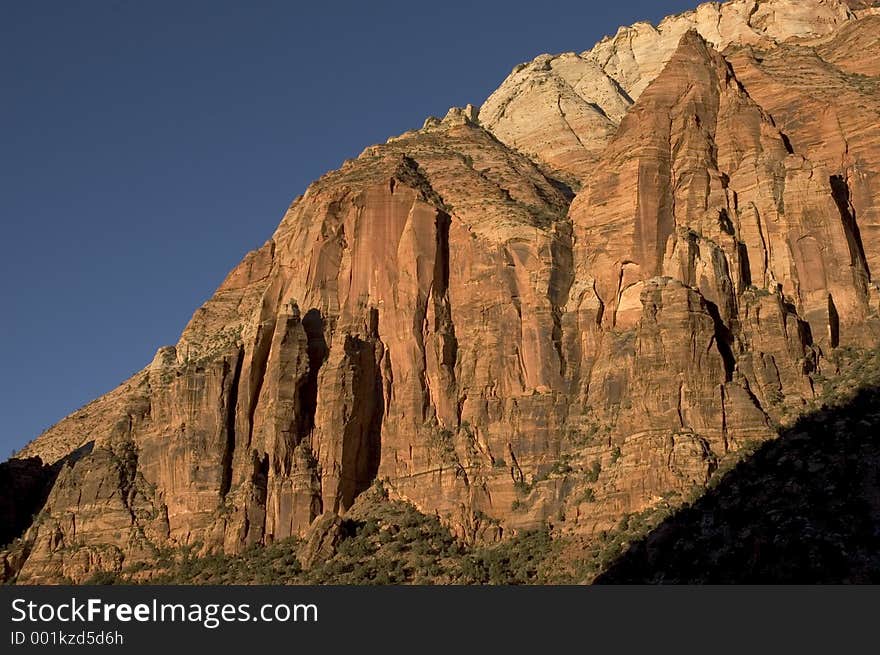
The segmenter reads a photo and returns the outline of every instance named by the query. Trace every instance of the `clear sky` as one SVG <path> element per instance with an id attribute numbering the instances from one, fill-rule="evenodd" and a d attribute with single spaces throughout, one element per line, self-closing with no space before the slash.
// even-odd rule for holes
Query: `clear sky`
<path id="1" fill-rule="evenodd" d="M 148 363 L 159 346 L 175 343 L 187 320 L 244 254 L 268 239 L 288 205 L 311 181 L 372 144 L 421 125 L 428 115 L 443 115 L 450 106 L 479 105 L 516 65 L 545 52 L 583 51 L 622 24 L 659 18 L 696 6 L 697 0 L 560 1 L 476 0 L 350 2 L 238 1 L 32 0 L 0 4 L 0 279 L 3 309 L 0 336 L 0 460 L 75 409 L 112 388 Z"/>

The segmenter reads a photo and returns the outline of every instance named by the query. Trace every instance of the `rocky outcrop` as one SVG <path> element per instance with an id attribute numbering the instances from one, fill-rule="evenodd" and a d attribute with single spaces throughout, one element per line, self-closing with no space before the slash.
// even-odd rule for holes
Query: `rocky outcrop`
<path id="1" fill-rule="evenodd" d="M 577 183 L 594 164 L 633 101 L 626 90 L 595 61 L 575 53 L 565 53 L 557 56 L 544 54 L 530 62 L 519 65 L 482 106 L 479 113 L 481 123 L 507 145 L 543 163 L 558 176 Z"/>
<path id="2" fill-rule="evenodd" d="M 539 525 L 587 536 L 615 525 L 623 515 L 699 489 L 747 443 L 769 439 L 813 398 L 812 377 L 836 346 L 875 344 L 878 326 L 876 219 L 880 167 L 877 21 L 833 0 L 798 2 L 709 4 L 650 29 L 637 24 L 585 54 L 540 59 L 518 70 L 479 111 L 469 106 L 374 147 L 314 183 L 291 205 L 271 240 L 243 260 L 192 319 L 175 346 L 160 349 L 150 365 L 118 389 L 54 426 L 21 452 L 52 464 L 88 443 L 91 451 L 62 465 L 39 515 L 4 561 L 21 581 L 74 580 L 149 562 L 169 548 L 232 552 L 293 536 L 305 538 L 304 557 L 311 563 L 331 553 L 344 515 L 377 479 L 391 494 L 439 516 L 466 542 L 492 541 Z"/>
<path id="3" fill-rule="evenodd" d="M 331 557 L 335 552 L 337 543 L 343 536 L 342 519 L 334 512 L 329 512 L 320 516 L 311 526 L 298 553 L 298 558 L 304 569 L 308 570 L 318 563 Z"/>

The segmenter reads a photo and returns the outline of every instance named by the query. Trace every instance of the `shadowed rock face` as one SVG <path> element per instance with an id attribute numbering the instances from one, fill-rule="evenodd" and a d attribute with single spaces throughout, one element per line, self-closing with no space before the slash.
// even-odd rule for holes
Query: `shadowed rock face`
<path id="1" fill-rule="evenodd" d="M 876 438 L 880 392 L 873 386 L 862 389 L 845 403 L 806 416 L 739 465 L 695 503 L 663 522 L 643 539 L 635 543 L 597 579 L 598 584 L 877 584 L 880 579 L 880 485 L 877 474 L 880 452 Z"/>
<path id="2" fill-rule="evenodd" d="M 697 489 L 746 443 L 769 438 L 813 397 L 811 376 L 836 346 L 876 344 L 879 295 L 870 275 L 880 266 L 875 215 L 878 210 L 880 17 L 858 17 L 840 1 L 818 2 L 810 20 L 792 2 L 734 2 L 667 20 L 647 38 L 641 25 L 622 31 L 587 55 L 544 61 L 537 84 L 528 65 L 511 78 L 513 86 L 560 110 L 550 121 L 518 95 L 502 108 L 503 85 L 481 110 L 462 109 L 368 150 L 317 181 L 291 205 L 271 240 L 236 267 L 190 322 L 177 345 L 160 349 L 147 369 L 41 435 L 19 454 L 55 463 L 88 441 L 94 450 L 62 466 L 38 517 L 5 557 L 20 581 L 85 580 L 95 572 L 153 560 L 161 550 L 187 545 L 230 552 L 288 537 L 313 535 L 316 519 L 329 524 L 378 478 L 394 495 L 442 517 L 463 539 L 474 542 L 548 524 L 556 531 L 587 534 L 614 526 L 622 514 L 647 509 L 667 495 Z M 726 49 L 723 55 L 698 33 L 713 10 L 721 16 L 708 40 Z M 573 82 L 581 66 L 595 72 L 597 82 Z M 528 148 L 519 137 L 542 133 Z"/>
<path id="3" fill-rule="evenodd" d="M 0 465 L 0 484 L 5 491 L 0 498 L 0 542 L 6 544 L 18 537 L 28 528 L 34 516 L 43 506 L 61 465 L 50 467 L 44 465 L 39 457 L 21 459 L 12 459 Z"/>

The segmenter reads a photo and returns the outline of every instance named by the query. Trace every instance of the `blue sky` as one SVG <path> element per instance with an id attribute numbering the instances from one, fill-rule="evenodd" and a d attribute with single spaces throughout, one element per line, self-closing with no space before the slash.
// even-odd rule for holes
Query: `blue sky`
<path id="1" fill-rule="evenodd" d="M 0 215 L 2 219 L 0 271 L 3 317 L 0 321 L 0 460 L 72 411 L 112 388 L 149 362 L 158 346 L 174 343 L 194 310 L 205 301 L 240 258 L 269 238 L 289 203 L 313 180 L 369 145 L 421 125 L 427 115 L 443 115 L 451 105 L 480 104 L 516 65 L 543 52 L 582 51 L 623 24 L 660 18 L 692 7 L 697 1 L 533 2 L 482 0 L 478 2 L 248 2 L 204 1 L 34 0 L 0 5 Z"/>

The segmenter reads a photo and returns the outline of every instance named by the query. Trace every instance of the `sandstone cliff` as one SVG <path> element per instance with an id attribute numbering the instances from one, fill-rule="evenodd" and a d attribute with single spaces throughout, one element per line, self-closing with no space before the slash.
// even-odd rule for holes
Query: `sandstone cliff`
<path id="1" fill-rule="evenodd" d="M 658 27 L 636 24 L 581 55 L 543 56 L 517 69 L 478 111 L 469 106 L 370 149 L 317 181 L 291 205 L 272 238 L 235 268 L 208 302 L 198 309 L 177 344 L 160 350 L 150 365 L 117 389 L 49 429 L 19 453 L 56 466 L 47 497 L 31 526 L 3 557 L 21 582 L 83 580 L 97 571 L 117 571 L 183 546 L 233 553 L 295 535 L 321 541 L 310 526 L 346 512 L 375 480 L 430 515 L 436 513 L 464 542 L 486 542 L 538 526 L 585 537 L 615 525 L 621 516 L 697 490 L 747 443 L 767 439 L 806 407 L 814 395 L 812 378 L 836 347 L 876 345 L 880 294 L 871 274 L 880 268 L 880 69 L 880 19 L 858 3 L 829 0 L 748 2 L 737 0 L 666 19 Z"/>

